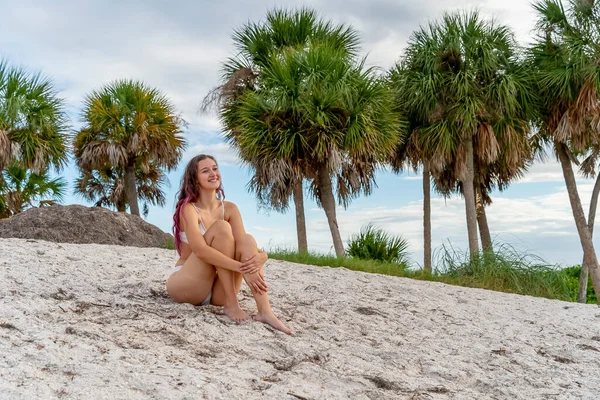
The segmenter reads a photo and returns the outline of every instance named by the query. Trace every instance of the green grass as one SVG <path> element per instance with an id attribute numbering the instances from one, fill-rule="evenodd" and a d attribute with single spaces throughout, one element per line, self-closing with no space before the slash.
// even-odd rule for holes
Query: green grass
<path id="1" fill-rule="evenodd" d="M 334 267 L 344 267 L 352 270 L 440 282 L 460 286 L 486 289 L 503 292 L 570 301 L 575 301 L 577 293 L 577 285 L 573 286 L 573 275 L 579 273 L 575 270 L 563 269 L 545 262 L 539 257 L 526 253 L 520 253 L 508 245 L 497 245 L 493 254 L 483 254 L 472 262 L 467 255 L 454 249 L 449 244 L 437 250 L 434 260 L 435 267 L 433 273 L 428 274 L 421 270 L 408 268 L 406 264 L 390 263 L 373 260 L 364 260 L 357 258 L 342 258 L 312 253 L 302 253 L 279 249 L 269 252 L 270 258 L 305 264 Z"/>
<path id="2" fill-rule="evenodd" d="M 564 272 L 556 266 L 546 263 L 543 259 L 528 253 L 521 253 L 509 245 L 497 245 L 493 253 L 482 254 L 474 260 L 470 260 L 467 254 L 455 250 L 449 245 L 444 245 L 439 251 L 436 260 L 436 267 L 433 278 L 438 281 L 461 286 L 487 289 L 504 292 L 571 301 L 571 294 Z"/>
<path id="3" fill-rule="evenodd" d="M 269 250 L 269 257 L 275 259 L 318 266 L 327 266 L 335 268 L 342 267 L 352 270 L 372 273 L 376 273 L 395 276 L 406 276 L 407 272 L 407 264 L 402 264 L 373 260 L 364 260 L 356 258 L 343 257 L 342 258 L 314 253 L 298 252 L 282 249 Z"/>

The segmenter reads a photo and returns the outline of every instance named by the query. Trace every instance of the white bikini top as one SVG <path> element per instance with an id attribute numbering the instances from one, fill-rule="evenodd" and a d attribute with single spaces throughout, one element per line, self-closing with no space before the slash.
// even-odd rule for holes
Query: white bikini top
<path id="1" fill-rule="evenodd" d="M 202 221 L 202 219 L 200 219 L 199 226 L 200 231 L 203 236 L 205 234 L 207 230 Z M 189 244 L 186 233 L 182 231 L 179 235 L 180 235 L 180 238 L 181 242 L 187 243 Z M 222 220 L 224 220 L 224 207 L 223 200 L 221 200 L 222 214 Z M 199 216 L 200 216 L 200 212 L 198 208 L 192 203 L 190 203 L 196 210 Z"/>

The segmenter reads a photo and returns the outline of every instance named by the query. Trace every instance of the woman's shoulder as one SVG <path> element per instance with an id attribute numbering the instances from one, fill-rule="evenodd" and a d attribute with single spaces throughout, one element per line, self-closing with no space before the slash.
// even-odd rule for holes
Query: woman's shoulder
<path id="1" fill-rule="evenodd" d="M 192 210 L 196 215 L 197 213 L 197 208 L 191 203 L 185 203 L 181 208 L 181 213 L 183 214 L 190 213 Z"/>
<path id="2" fill-rule="evenodd" d="M 237 208 L 236 204 L 230 201 L 225 201 L 224 199 L 223 203 L 225 208 L 228 209 L 237 209 Z"/>
<path id="3" fill-rule="evenodd" d="M 191 203 L 187 203 L 182 206 L 182 210 L 190 209 L 194 209 L 195 208 L 193 204 L 190 202 Z"/>
<path id="4" fill-rule="evenodd" d="M 223 201 L 224 209 L 226 213 L 238 212 L 239 214 L 239 210 L 236 204 L 230 201 Z"/>

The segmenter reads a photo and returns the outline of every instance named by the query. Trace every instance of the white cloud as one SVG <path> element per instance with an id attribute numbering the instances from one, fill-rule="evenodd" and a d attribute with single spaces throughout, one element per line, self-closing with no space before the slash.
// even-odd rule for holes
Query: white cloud
<path id="1" fill-rule="evenodd" d="M 403 174 L 401 178 L 401 179 L 406 180 L 422 180 L 423 178 L 422 174 L 410 175 L 405 175 Z"/>
<path id="2" fill-rule="evenodd" d="M 554 160 L 549 160 L 546 162 L 536 162 L 530 167 L 528 171 L 523 178 L 514 183 L 548 182 L 564 182 L 564 178 L 560 164 Z"/>
<path id="3" fill-rule="evenodd" d="M 225 143 L 219 142 L 220 143 L 208 144 L 198 144 L 188 149 L 185 154 L 184 159 L 186 161 L 198 154 L 206 154 L 214 156 L 219 165 L 230 166 L 237 166 L 241 165 L 241 161 L 232 147 Z"/>

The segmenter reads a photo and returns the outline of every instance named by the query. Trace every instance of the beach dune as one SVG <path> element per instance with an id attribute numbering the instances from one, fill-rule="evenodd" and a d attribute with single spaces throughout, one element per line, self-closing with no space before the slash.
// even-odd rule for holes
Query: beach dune
<path id="1" fill-rule="evenodd" d="M 258 322 L 235 325 L 216 307 L 199 307 L 174 303 L 167 299 L 164 282 L 176 258 L 175 251 L 107 245 L 54 243 L 37 240 L 0 239 L 0 399 L 91 399 L 457 399 L 596 399 L 600 397 L 600 310 L 597 306 L 571 303 L 407 279 L 270 260 L 265 266 L 274 312 L 294 330 L 294 336 L 288 336 Z M 246 285 L 240 294 L 242 307 L 254 313 L 256 308 Z"/>

